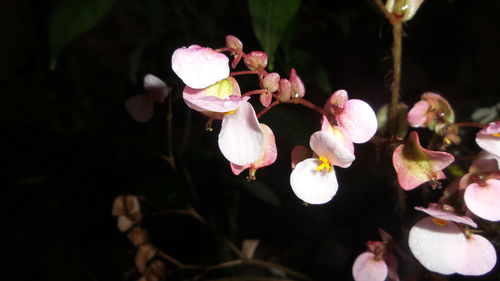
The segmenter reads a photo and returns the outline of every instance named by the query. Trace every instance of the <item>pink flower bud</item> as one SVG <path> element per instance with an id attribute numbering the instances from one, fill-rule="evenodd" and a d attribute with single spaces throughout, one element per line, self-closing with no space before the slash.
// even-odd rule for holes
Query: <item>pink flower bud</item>
<path id="1" fill-rule="evenodd" d="M 253 70 L 260 70 L 264 69 L 267 65 L 268 61 L 268 58 L 266 53 L 261 51 L 252 51 L 244 57 L 244 62 L 248 69 Z"/>
<path id="2" fill-rule="evenodd" d="M 227 35 L 225 39 L 226 41 L 226 47 L 230 49 L 232 54 L 239 54 L 243 49 L 243 45 L 241 41 L 236 37 L 232 35 Z"/>
<path id="3" fill-rule="evenodd" d="M 290 72 L 290 76 L 289 78 L 291 85 L 292 92 L 291 94 L 292 98 L 300 98 L 304 97 L 305 93 L 305 88 L 303 83 L 299 76 L 296 73 L 295 69 L 293 67 Z"/>
<path id="4" fill-rule="evenodd" d="M 279 85 L 280 77 L 278 73 L 273 72 L 266 75 L 263 79 L 262 83 L 264 88 L 268 90 L 268 91 L 272 93 L 276 92 L 279 88 Z"/>
<path id="5" fill-rule="evenodd" d="M 287 79 L 280 79 L 279 84 L 279 91 L 278 93 L 279 99 L 281 102 L 285 102 L 291 99 L 291 84 L 289 80 Z"/>

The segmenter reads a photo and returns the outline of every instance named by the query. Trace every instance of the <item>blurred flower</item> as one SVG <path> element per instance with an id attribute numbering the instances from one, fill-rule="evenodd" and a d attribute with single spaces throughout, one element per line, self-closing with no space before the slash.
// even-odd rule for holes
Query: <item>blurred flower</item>
<path id="1" fill-rule="evenodd" d="M 500 121 L 490 122 L 487 127 L 479 131 L 476 136 L 476 143 L 483 149 L 493 154 L 498 157 L 500 157 Z"/>
<path id="2" fill-rule="evenodd" d="M 364 252 L 358 256 L 354 262 L 352 270 L 352 273 L 355 281 L 383 281 L 387 279 L 388 273 L 388 267 L 384 260 L 377 256 L 373 253 L 369 252 Z"/>
<path id="3" fill-rule="evenodd" d="M 143 85 L 147 92 L 147 95 L 141 94 L 134 95 L 128 98 L 125 103 L 125 107 L 127 111 L 132 117 L 136 122 L 144 123 L 148 121 L 153 117 L 154 111 L 154 102 L 163 103 L 165 99 L 168 95 L 170 90 L 164 82 L 155 76 L 151 74 L 147 74 L 143 80 Z"/>
<path id="4" fill-rule="evenodd" d="M 296 73 L 295 69 L 293 67 L 290 71 L 289 80 L 291 84 L 291 88 L 292 92 L 291 97 L 294 98 L 303 98 L 305 94 L 305 87 L 301 79 L 300 78 Z"/>
<path id="5" fill-rule="evenodd" d="M 453 124 L 455 120 L 454 112 L 446 99 L 437 94 L 430 92 L 426 92 L 421 96 L 421 100 L 412 107 L 408 113 L 407 118 L 408 124 L 412 127 L 426 127 L 433 131 L 438 132 L 449 124 Z"/>
<path id="6" fill-rule="evenodd" d="M 396 8 L 395 3 L 399 1 L 397 0 L 388 0 L 386 3 L 386 9 L 391 13 L 392 13 L 398 17 L 402 17 L 403 21 L 407 21 L 413 18 L 413 17 L 416 13 L 423 2 L 425 0 L 401 0 L 402 4 L 400 8 Z"/>
<path id="7" fill-rule="evenodd" d="M 464 195 L 464 200 L 467 207 L 470 211 L 479 217 L 491 221 L 500 221 L 500 179 L 488 179 L 480 183 L 473 182 L 467 186 Z"/>

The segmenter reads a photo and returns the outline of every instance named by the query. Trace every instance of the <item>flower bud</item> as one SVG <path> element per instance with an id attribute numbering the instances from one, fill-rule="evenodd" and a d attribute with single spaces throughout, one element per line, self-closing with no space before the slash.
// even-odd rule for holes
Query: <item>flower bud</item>
<path id="1" fill-rule="evenodd" d="M 417 11 L 424 0 L 404 0 L 400 1 L 396 0 L 388 0 L 386 4 L 386 7 L 387 11 L 388 11 L 394 15 L 399 18 L 403 17 L 403 21 L 407 21 L 413 18 L 413 17 Z"/>
<path id="2" fill-rule="evenodd" d="M 291 84 L 289 80 L 285 79 L 280 79 L 279 84 L 279 94 L 278 92 L 279 99 L 281 102 L 285 102 L 289 100 L 291 96 Z"/>
<path id="3" fill-rule="evenodd" d="M 226 39 L 226 47 L 230 49 L 232 54 L 237 54 L 243 51 L 243 45 L 241 41 L 236 37 L 231 35 L 227 35 L 225 41 Z"/>
<path id="4" fill-rule="evenodd" d="M 268 91 L 272 93 L 277 91 L 279 89 L 279 85 L 280 77 L 278 73 L 273 72 L 268 74 L 263 78 L 263 83 L 262 81 L 263 87 L 264 88 L 268 90 Z"/>
<path id="5" fill-rule="evenodd" d="M 263 69 L 267 66 L 268 60 L 267 54 L 265 52 L 257 51 L 252 51 L 244 57 L 244 62 L 248 69 L 253 70 L 259 70 Z"/>
<path id="6" fill-rule="evenodd" d="M 300 98 L 304 97 L 305 93 L 305 88 L 303 83 L 299 76 L 296 73 L 295 69 L 293 67 L 290 72 L 290 77 L 289 79 L 291 84 L 292 92 L 292 98 Z"/>

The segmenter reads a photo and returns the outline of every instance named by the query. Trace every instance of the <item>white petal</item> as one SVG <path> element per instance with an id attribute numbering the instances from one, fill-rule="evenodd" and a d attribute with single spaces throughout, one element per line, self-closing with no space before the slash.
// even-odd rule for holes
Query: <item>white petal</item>
<path id="1" fill-rule="evenodd" d="M 264 136 L 259 124 L 254 110 L 251 104 L 247 102 L 243 102 L 239 108 L 234 113 L 225 115 L 222 122 L 222 126 L 218 141 L 219 147 L 224 157 L 232 163 L 241 166 L 248 165 L 258 160 L 261 155 L 262 155 L 264 147 Z"/>
<path id="2" fill-rule="evenodd" d="M 388 274 L 388 268 L 386 263 L 382 259 L 378 260 L 376 259 L 374 254 L 370 252 L 364 252 L 358 256 L 354 262 L 352 270 L 353 276 L 355 281 L 384 281 Z"/>
<path id="3" fill-rule="evenodd" d="M 454 222 L 450 222 L 445 226 L 438 226 L 432 221 L 432 217 L 426 217 L 415 224 L 411 229 L 409 235 L 409 246 L 411 251 L 418 261 L 428 270 L 442 274 L 451 274 L 455 273 L 457 269 L 463 262 L 464 254 L 466 243 L 466 237 L 457 226 Z"/>
<path id="4" fill-rule="evenodd" d="M 457 269 L 457 273 L 464 275 L 471 275 L 476 276 L 486 274 L 494 268 L 497 259 L 495 250 L 492 244 L 485 238 L 479 235 L 472 234 L 467 240 L 466 252 L 463 254 L 466 258 L 464 263 Z"/>
<path id="5" fill-rule="evenodd" d="M 126 109 L 135 121 L 142 123 L 149 121 L 153 117 L 154 111 L 154 104 L 151 98 L 145 95 L 133 95 L 126 100 L 125 105 Z"/>
<path id="6" fill-rule="evenodd" d="M 152 74 L 148 74 L 144 76 L 143 81 L 143 85 L 146 90 L 151 93 L 155 101 L 162 103 L 164 100 L 168 95 L 169 91 L 166 84 L 160 79 Z"/>
<path id="7" fill-rule="evenodd" d="M 338 188 L 338 184 L 333 166 L 330 172 L 325 170 L 317 171 L 316 167 L 321 164 L 321 161 L 315 158 L 308 158 L 298 163 L 292 172 L 290 178 L 290 182 L 292 189 L 296 196 L 305 202 L 312 204 L 322 204 L 331 200 L 336 193 Z"/>
<path id="8" fill-rule="evenodd" d="M 312 149 L 317 155 L 326 157 L 332 164 L 341 167 L 346 168 L 350 166 L 355 159 L 354 155 L 345 144 L 342 133 L 339 129 L 336 134 L 329 131 L 319 131 L 312 134 L 310 140 L 310 145 Z"/>

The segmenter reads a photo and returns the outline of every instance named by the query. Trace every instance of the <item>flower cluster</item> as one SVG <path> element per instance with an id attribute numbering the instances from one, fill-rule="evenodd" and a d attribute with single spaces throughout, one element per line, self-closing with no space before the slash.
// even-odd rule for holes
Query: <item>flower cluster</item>
<path id="1" fill-rule="evenodd" d="M 308 203 L 319 204 L 328 202 L 336 193 L 338 185 L 333 165 L 346 168 L 350 166 L 355 157 L 353 143 L 365 143 L 375 134 L 377 127 L 375 113 L 366 102 L 355 99 L 348 99 L 347 92 L 343 90 L 335 91 L 322 109 L 305 100 L 305 86 L 294 68 L 290 70 L 289 78 L 282 78 L 278 73 L 266 71 L 267 61 L 267 54 L 259 51 L 244 53 L 242 41 L 231 35 L 227 35 L 225 48 L 214 50 L 210 48 L 194 45 L 177 49 L 172 55 L 172 68 L 186 85 L 183 91 L 183 98 L 187 106 L 213 119 L 222 119 L 222 124 L 218 139 L 219 148 L 224 157 L 230 162 L 232 172 L 237 176 L 245 169 L 250 169 L 248 179 L 255 179 L 255 173 L 257 169 L 274 163 L 277 156 L 275 137 L 271 128 L 259 122 L 253 106 L 249 101 L 251 96 L 258 94 L 260 103 L 264 108 L 262 114 L 279 103 L 299 103 L 318 111 L 323 115 L 321 129 L 311 136 L 310 145 L 315 154 L 312 158 L 303 159 L 295 166 L 290 178 L 292 189 L 299 198 Z M 252 74 L 259 76 L 259 88 L 242 94 L 235 75 Z M 230 73 L 229 59 L 223 51 L 229 52 L 232 57 L 231 67 L 235 69 L 242 59 L 248 70 Z"/>

